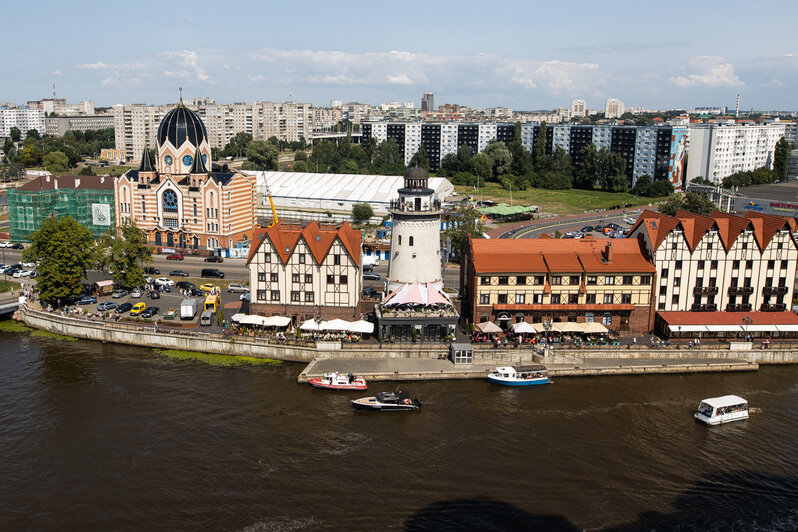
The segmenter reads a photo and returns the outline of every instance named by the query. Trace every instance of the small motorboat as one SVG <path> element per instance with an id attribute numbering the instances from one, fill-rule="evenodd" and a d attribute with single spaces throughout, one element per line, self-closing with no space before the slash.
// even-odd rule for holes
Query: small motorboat
<path id="1" fill-rule="evenodd" d="M 375 396 L 362 398 L 351 401 L 351 405 L 356 409 L 367 410 L 390 411 L 409 410 L 415 410 L 420 409 L 421 405 L 420 400 L 411 398 L 408 392 L 398 390 L 391 392 L 378 392 Z"/>
<path id="2" fill-rule="evenodd" d="M 366 380 L 358 377 L 350 373 L 343 375 L 336 372 L 325 373 L 323 377 L 310 379 L 308 383 L 317 388 L 336 390 L 367 390 L 367 385 Z"/>
<path id="3" fill-rule="evenodd" d="M 489 374 L 487 378 L 490 382 L 508 386 L 527 386 L 545 384 L 550 382 L 545 366 L 536 366 L 520 367 L 517 369 L 513 367 L 497 367 L 495 372 Z"/>

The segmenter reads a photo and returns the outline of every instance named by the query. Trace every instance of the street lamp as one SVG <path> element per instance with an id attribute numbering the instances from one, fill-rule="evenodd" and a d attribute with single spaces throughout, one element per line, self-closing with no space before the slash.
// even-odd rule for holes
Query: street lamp
<path id="1" fill-rule="evenodd" d="M 745 325 L 745 338 L 746 342 L 750 341 L 749 336 L 749 328 L 752 323 L 753 323 L 753 319 L 748 314 L 746 317 L 741 319 Z"/>

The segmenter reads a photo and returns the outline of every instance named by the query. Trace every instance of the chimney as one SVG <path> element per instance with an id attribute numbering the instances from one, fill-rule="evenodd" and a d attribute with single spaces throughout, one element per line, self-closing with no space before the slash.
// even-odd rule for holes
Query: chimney
<path id="1" fill-rule="evenodd" d="M 50 181 L 50 176 L 49 174 L 45 176 L 46 182 L 49 183 Z"/>
<path id="2" fill-rule="evenodd" d="M 73 188 L 77 189 L 79 188 L 81 180 L 79 179 L 81 178 L 76 178 L 75 181 L 75 187 Z"/>
<path id="3" fill-rule="evenodd" d="M 606 251 L 606 260 L 608 263 L 612 262 L 612 243 L 610 240 L 607 244 Z"/>
<path id="4" fill-rule="evenodd" d="M 100 183 L 103 184 L 105 179 L 105 176 L 101 176 L 101 178 Z"/>

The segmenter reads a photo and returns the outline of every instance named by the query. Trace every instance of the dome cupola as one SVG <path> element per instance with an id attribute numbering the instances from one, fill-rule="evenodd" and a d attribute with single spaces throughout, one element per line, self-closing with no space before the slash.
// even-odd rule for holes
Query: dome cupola
<path id="1" fill-rule="evenodd" d="M 168 113 L 160 123 L 157 135 L 159 145 L 164 146 L 168 141 L 174 148 L 180 148 L 186 141 L 190 142 L 193 146 L 198 147 L 201 143 L 207 139 L 207 132 L 204 124 L 200 118 L 196 113 L 185 107 L 182 102 Z"/>

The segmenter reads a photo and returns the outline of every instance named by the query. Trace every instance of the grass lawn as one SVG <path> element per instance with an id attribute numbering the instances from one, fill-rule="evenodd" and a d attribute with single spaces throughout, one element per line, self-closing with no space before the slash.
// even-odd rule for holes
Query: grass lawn
<path id="1" fill-rule="evenodd" d="M 652 205 L 666 198 L 647 198 L 625 193 L 614 193 L 576 189 L 562 190 L 551 190 L 531 188 L 523 191 L 513 191 L 512 196 L 514 205 L 537 205 L 541 212 L 557 214 L 572 214 L 601 209 L 622 208 L 626 205 L 635 206 L 643 206 Z M 510 204 L 510 191 L 503 189 L 499 184 L 490 183 L 481 189 L 478 198 Z M 454 187 L 460 194 L 467 195 L 475 193 L 473 187 L 463 186 Z"/>
<path id="2" fill-rule="evenodd" d="M 11 281 L 0 280 L 0 293 L 11 292 L 20 289 L 20 283 Z"/>
<path id="3" fill-rule="evenodd" d="M 262 365 L 271 366 L 282 364 L 282 361 L 254 357 L 223 355 L 181 350 L 163 349 L 155 349 L 154 351 L 159 355 L 178 360 L 193 360 L 216 366 Z"/>

